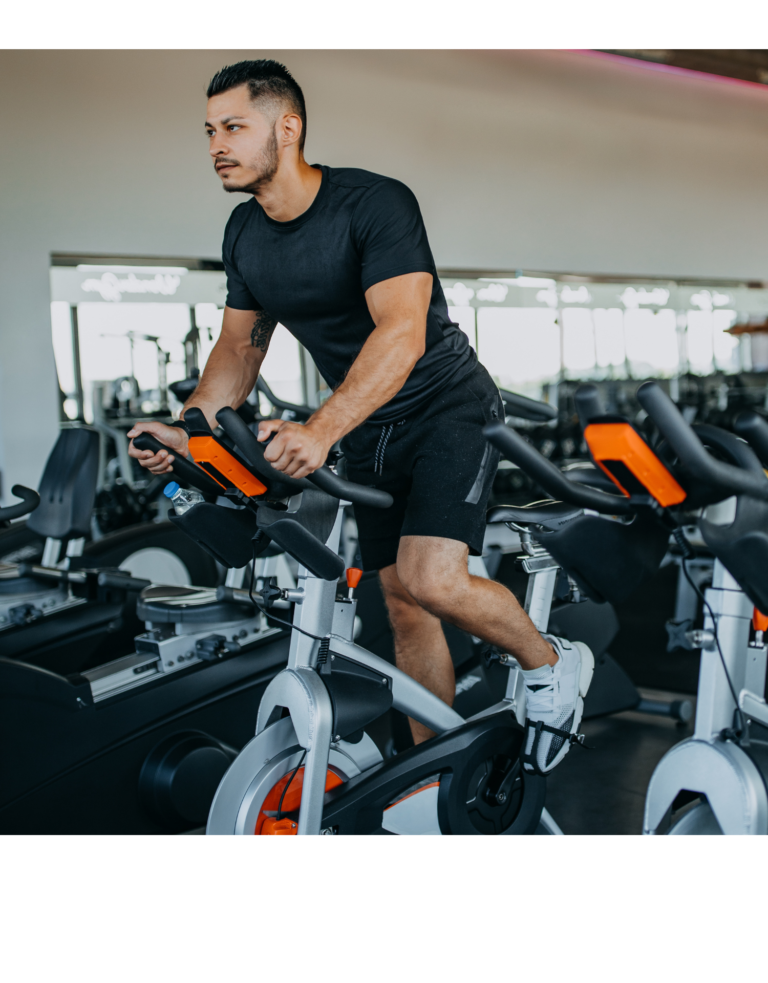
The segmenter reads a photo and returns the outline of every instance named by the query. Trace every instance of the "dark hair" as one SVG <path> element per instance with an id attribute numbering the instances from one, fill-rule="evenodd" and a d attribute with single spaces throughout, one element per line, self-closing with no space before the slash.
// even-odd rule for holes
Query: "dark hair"
<path id="1" fill-rule="evenodd" d="M 283 64 L 271 59 L 258 59 L 242 61 L 223 68 L 214 75 L 207 89 L 208 98 L 244 84 L 249 88 L 251 99 L 255 102 L 263 98 L 273 98 L 289 104 L 292 110 L 302 119 L 302 130 L 298 149 L 303 150 L 306 132 L 306 111 L 303 93 L 299 85 Z"/>

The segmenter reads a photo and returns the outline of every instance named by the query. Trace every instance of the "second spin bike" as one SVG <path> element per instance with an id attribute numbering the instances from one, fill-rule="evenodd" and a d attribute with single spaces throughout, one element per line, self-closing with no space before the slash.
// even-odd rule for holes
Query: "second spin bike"
<path id="1" fill-rule="evenodd" d="M 619 495 L 574 485 L 518 435 L 498 423 L 484 429 L 488 438 L 558 500 L 542 504 L 539 509 L 546 521 L 536 527 L 536 536 L 586 591 L 638 573 L 643 564 L 649 574 L 659 565 L 670 533 L 675 537 L 685 560 L 692 555 L 683 529 L 695 522 L 716 559 L 712 588 L 703 596 L 706 618 L 703 630 L 692 630 L 690 623 L 669 625 L 672 647 L 702 648 L 694 734 L 668 751 L 653 773 L 647 793 L 643 831 L 648 834 L 768 834 L 768 707 L 765 700 L 767 607 L 768 535 L 768 483 L 758 455 L 734 435 L 709 425 L 689 426 L 668 396 L 653 382 L 642 385 L 637 398 L 664 438 L 652 449 L 625 418 L 603 415 L 590 418 L 584 435 L 594 461 L 616 486 Z M 768 424 L 754 413 L 744 413 L 735 423 L 735 429 L 751 443 L 762 459 L 768 461 Z M 593 533 L 578 552 L 579 529 L 590 523 Z"/>

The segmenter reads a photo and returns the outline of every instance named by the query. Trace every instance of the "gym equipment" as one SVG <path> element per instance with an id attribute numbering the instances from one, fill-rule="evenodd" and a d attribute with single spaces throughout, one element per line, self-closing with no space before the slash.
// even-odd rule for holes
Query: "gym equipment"
<path id="1" fill-rule="evenodd" d="M 147 623 L 131 654 L 75 672 L 52 671 L 24 661 L 0 657 L 0 742 L 6 750 L 0 758 L 0 832 L 72 833 L 161 832 L 183 831 L 204 824 L 219 779 L 249 736 L 249 725 L 265 687 L 287 657 L 286 631 L 252 606 L 219 598 L 214 588 L 152 586 L 129 577 L 135 590 L 141 588 L 136 614 Z M 202 502 L 178 517 L 186 535 L 204 543 L 211 537 L 216 555 L 239 573 L 254 560 L 250 538 L 257 532 L 252 512 Z M 262 544 L 257 589 L 274 593 L 269 567 L 278 557 Z M 71 585 L 93 575 L 91 571 L 56 571 L 40 568 L 31 571 L 36 576 L 57 575 Z M 177 475 L 187 469 L 205 492 L 213 481 L 195 463 L 179 461 Z M 124 575 L 100 571 L 97 578 L 126 579 Z M 35 505 L 33 492 L 15 511 Z M 218 521 L 212 534 L 209 509 L 215 509 Z M 278 597 L 272 606 L 278 610 L 291 605 Z"/>
<path id="2" fill-rule="evenodd" d="M 572 509 L 572 505 L 586 506 L 590 510 L 627 509 L 615 496 L 616 483 L 599 467 L 600 441 L 610 426 L 630 428 L 624 418 L 605 416 L 596 387 L 585 384 L 576 394 L 576 403 L 582 428 L 601 421 L 591 432 L 595 443 L 594 466 L 586 462 L 560 470 L 533 446 L 503 424 L 485 432 L 489 439 L 539 486 L 561 502 L 539 502 L 524 506 L 497 506 L 489 510 L 489 523 L 503 523 L 520 534 L 523 551 L 530 552 L 532 539 L 540 553 L 537 563 L 546 563 L 545 554 L 549 556 L 551 587 L 554 597 L 566 602 L 553 609 L 553 632 L 588 643 L 595 656 L 595 674 L 585 703 L 584 719 L 630 710 L 671 717 L 683 724 L 693 716 L 693 703 L 685 699 L 668 701 L 643 698 L 628 675 L 607 651 L 619 628 L 613 605 L 624 601 L 655 573 L 665 556 L 669 537 L 648 508 L 641 508 L 631 522 L 606 523 L 601 517 Z M 520 565 L 528 571 L 531 560 L 525 557 Z M 529 518 L 533 511 L 543 520 L 536 523 Z M 632 430 L 632 435 L 638 442 L 642 438 Z"/>
<path id="3" fill-rule="evenodd" d="M 768 557 L 768 483 L 756 454 L 731 434 L 708 425 L 690 428 L 670 399 L 656 384 L 646 383 L 637 396 L 664 439 L 653 451 L 621 417 L 592 417 L 584 433 L 596 459 L 622 492 L 621 498 L 593 488 L 566 487 L 559 472 L 540 460 L 517 434 L 497 429 L 488 438 L 528 465 L 543 488 L 583 507 L 570 519 L 576 524 L 590 517 L 609 528 L 641 531 L 643 542 L 621 531 L 612 555 L 604 555 L 593 538 L 591 551 L 599 562 L 572 574 L 585 590 L 605 590 L 629 566 L 652 572 L 669 531 L 674 535 L 685 557 L 689 552 L 683 529 L 695 521 L 716 559 L 713 586 L 706 594 L 707 621 L 702 631 L 692 631 L 689 623 L 671 626 L 671 646 L 701 647 L 702 655 L 694 734 L 667 753 L 655 770 L 648 788 L 644 821 L 644 833 L 767 833 L 768 805 L 764 775 L 768 760 L 768 743 L 760 735 L 768 721 L 765 700 L 766 654 L 762 633 L 768 622 L 759 612 L 768 602 L 764 573 Z M 768 448 L 768 427 L 758 418 L 748 417 L 744 434 Z M 565 503 L 549 503 L 569 529 Z M 649 524 L 637 525 L 642 516 L 655 518 L 659 533 Z M 560 546 L 550 537 L 552 554 Z M 750 644 L 750 622 L 756 627 Z M 587 517 L 585 509 L 599 514 Z"/>
<path id="4" fill-rule="evenodd" d="M 15 562 L 0 563 L 0 644 L 3 658 L 20 658 L 56 672 L 74 672 L 129 651 L 141 624 L 134 612 L 135 579 L 180 585 L 193 582 L 205 586 L 215 587 L 220 577 L 215 561 L 169 523 L 150 523 L 87 543 L 95 494 L 99 454 L 99 435 L 88 428 L 63 429 L 44 469 L 38 494 L 27 490 L 27 504 L 0 510 L 0 524 L 30 514 L 23 531 L 44 544 L 42 550 L 17 548 Z M 0 550 L 3 536 L 16 536 L 14 525 L 0 533 Z"/>
<path id="5" fill-rule="evenodd" d="M 638 392 L 638 398 L 678 459 L 678 472 L 691 482 L 693 505 L 705 498 L 707 506 L 697 517 L 698 529 L 715 558 L 712 586 L 706 591 L 704 628 L 695 632 L 687 622 L 671 626 L 671 644 L 702 648 L 694 736 L 670 749 L 656 768 L 647 791 L 643 833 L 652 834 L 667 831 L 672 835 L 768 834 L 768 739 L 768 707 L 765 702 L 766 652 L 764 637 L 768 621 L 761 612 L 768 610 L 768 483 L 759 458 L 767 459 L 768 424 L 753 412 L 747 411 L 734 420 L 734 429 L 749 441 L 756 453 L 732 435 L 711 426 L 690 427 L 668 396 L 656 384 L 645 384 Z M 685 556 L 685 538 L 677 534 Z"/>
<path id="6" fill-rule="evenodd" d="M 295 603 L 288 666 L 269 684 L 258 710 L 255 737 L 245 746 L 226 773 L 214 797 L 207 828 L 208 834 L 297 834 L 394 832 L 499 834 L 559 831 L 544 809 L 545 779 L 521 772 L 519 753 L 524 733 L 524 687 L 519 665 L 508 660 L 509 694 L 499 705 L 469 722 L 405 674 L 354 643 L 355 588 L 360 571 L 348 570 L 349 596 L 337 598 L 338 580 L 346 565 L 337 553 L 344 502 L 359 501 L 386 508 L 392 498 L 374 489 L 349 483 L 325 467 L 299 482 L 274 472 L 263 457 L 264 448 L 229 407 L 218 412 L 218 421 L 252 471 L 251 479 L 271 481 L 273 475 L 289 489 L 285 500 L 273 503 L 243 492 L 243 476 L 232 469 L 226 494 L 240 502 L 254 523 L 256 550 L 271 539 L 301 563 L 296 590 L 265 589 L 253 594 L 268 613 L 275 598 Z M 365 729 L 392 706 L 434 729 L 438 737 L 385 761 Z M 248 603 L 250 592 L 225 587 L 218 590 L 221 598 Z M 206 506 L 197 505 L 175 520 L 180 524 Z M 183 475 L 192 484 L 195 475 Z"/>

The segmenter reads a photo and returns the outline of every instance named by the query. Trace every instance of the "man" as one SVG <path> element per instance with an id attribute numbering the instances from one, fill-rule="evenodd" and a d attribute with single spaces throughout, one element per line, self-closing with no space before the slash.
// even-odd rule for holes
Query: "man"
<path id="1" fill-rule="evenodd" d="M 301 478 L 323 465 L 330 449 L 341 438 L 349 479 L 391 491 L 396 503 L 385 511 L 355 506 L 363 567 L 378 570 L 392 626 L 398 666 L 451 705 L 456 690 L 452 663 L 440 618 L 516 656 L 526 674 L 529 719 L 545 729 L 529 724 L 524 767 L 545 773 L 563 758 L 578 727 L 593 660 L 589 650 L 538 632 L 506 587 L 468 574 L 467 556 L 481 554 L 487 501 L 499 457 L 482 438 L 481 426 L 504 415 L 498 390 L 455 323 L 451 323 L 416 199 L 403 183 L 363 170 L 310 165 L 303 158 L 307 116 L 302 91 L 285 67 L 268 59 L 226 66 L 210 81 L 206 126 L 214 166 L 226 192 L 247 192 L 253 197 L 236 207 L 226 227 L 222 252 L 229 285 L 221 332 L 198 387 L 186 405 L 200 407 L 213 427 L 220 407 L 241 405 L 253 388 L 278 321 L 306 347 L 334 393 L 305 425 L 275 420 L 260 423 L 259 440 L 275 435 L 264 456 L 277 470 Z M 177 454 L 187 455 L 187 434 L 180 428 L 142 421 L 128 435 L 151 432 Z M 172 470 L 173 454 L 140 451 L 131 446 L 131 454 L 155 475 Z M 433 733 L 413 719 L 410 726 L 416 743 Z"/>

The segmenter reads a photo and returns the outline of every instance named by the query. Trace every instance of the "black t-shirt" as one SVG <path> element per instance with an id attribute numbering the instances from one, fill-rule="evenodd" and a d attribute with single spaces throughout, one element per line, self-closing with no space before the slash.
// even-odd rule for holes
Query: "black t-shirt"
<path id="1" fill-rule="evenodd" d="M 330 388 L 339 386 L 375 326 L 365 302 L 365 291 L 375 283 L 400 275 L 423 271 L 433 275 L 433 287 L 427 319 L 426 350 L 395 397 L 368 418 L 381 425 L 409 417 L 441 391 L 471 374 L 478 362 L 465 334 L 450 319 L 416 198 L 403 183 L 361 169 L 322 167 L 322 184 L 310 208 L 294 220 L 280 223 L 268 217 L 255 198 L 236 206 L 227 224 L 223 246 L 223 258 L 228 280 L 227 307 L 244 310 L 265 310 L 286 327 L 310 353 Z"/>

